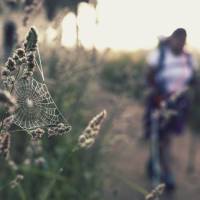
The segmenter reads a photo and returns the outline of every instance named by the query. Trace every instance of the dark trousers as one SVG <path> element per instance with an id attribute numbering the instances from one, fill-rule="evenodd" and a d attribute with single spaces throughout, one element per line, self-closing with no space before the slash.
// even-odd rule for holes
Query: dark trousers
<path id="1" fill-rule="evenodd" d="M 168 134 L 181 134 L 183 131 L 188 117 L 190 105 L 190 100 L 188 95 L 186 94 L 182 94 L 175 99 L 176 100 L 171 100 L 170 97 L 164 97 L 160 95 L 153 93 L 147 97 L 146 101 L 146 105 L 144 117 L 144 134 L 146 138 L 149 138 L 151 133 L 152 120 L 151 119 L 152 114 L 155 110 L 156 109 L 160 109 L 161 107 L 161 101 L 165 101 L 166 105 L 166 109 L 165 110 L 169 113 L 167 114 L 171 113 L 166 119 L 166 117 L 165 113 L 161 113 L 161 115 L 159 118 L 159 129 L 158 133 L 160 138 L 165 136 L 163 135 Z"/>
<path id="2" fill-rule="evenodd" d="M 148 96 L 146 103 L 146 108 L 144 116 L 144 129 L 145 133 L 144 133 L 146 138 L 150 138 L 151 134 L 151 129 L 153 121 L 152 120 L 152 114 L 156 109 L 161 110 L 160 114 L 159 115 L 157 122 L 158 123 L 157 127 L 158 141 L 159 145 L 158 146 L 161 171 L 165 174 L 170 174 L 172 170 L 171 169 L 171 145 L 173 134 L 179 134 L 183 133 L 183 130 L 186 124 L 187 119 L 189 111 L 190 103 L 189 96 L 186 94 L 182 94 L 173 100 L 168 96 L 167 95 L 164 97 L 160 95 L 153 93 Z M 165 110 L 163 111 L 161 109 L 161 102 L 165 101 Z M 169 115 L 166 117 L 165 113 L 161 113 L 164 112 L 170 111 L 174 114 Z M 151 154 L 150 156 L 150 163 L 151 161 Z"/>

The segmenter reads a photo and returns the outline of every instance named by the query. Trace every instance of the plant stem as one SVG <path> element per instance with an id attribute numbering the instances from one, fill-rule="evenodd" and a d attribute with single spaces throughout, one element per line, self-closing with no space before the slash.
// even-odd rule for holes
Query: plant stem
<path id="1" fill-rule="evenodd" d="M 145 197 L 148 193 L 149 192 L 140 186 L 132 182 L 127 179 L 125 179 L 123 175 L 120 174 L 122 173 L 117 173 L 113 171 L 110 171 L 109 174 L 113 175 L 115 177 L 126 184 L 127 185 L 134 190 L 144 195 Z"/>

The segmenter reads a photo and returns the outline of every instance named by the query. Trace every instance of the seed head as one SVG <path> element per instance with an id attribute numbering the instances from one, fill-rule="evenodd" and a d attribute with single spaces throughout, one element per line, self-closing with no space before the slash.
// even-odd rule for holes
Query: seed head
<path id="1" fill-rule="evenodd" d="M 48 129 L 48 137 L 50 137 L 56 135 L 55 129 L 56 128 L 52 127 Z"/>
<path id="2" fill-rule="evenodd" d="M 14 161 L 9 159 L 8 164 L 12 170 L 17 171 L 18 169 L 18 167 Z"/>
<path id="3" fill-rule="evenodd" d="M 145 199 L 148 200 L 155 200 L 159 199 L 159 198 L 163 193 L 165 188 L 165 184 L 161 183 L 163 184 L 160 184 L 148 194 L 146 195 Z"/>
<path id="4" fill-rule="evenodd" d="M 25 52 L 24 49 L 20 48 L 19 47 L 16 51 L 16 55 L 20 58 L 21 58 L 25 56 Z"/>
<path id="5" fill-rule="evenodd" d="M 27 34 L 26 40 L 24 44 L 25 50 L 26 52 L 31 51 L 35 51 L 37 46 L 38 36 L 36 29 L 33 27 L 32 26 L 29 32 L 28 31 L 28 36 Z"/>
<path id="6" fill-rule="evenodd" d="M 31 160 L 28 158 L 26 158 L 23 163 L 28 166 L 31 164 Z"/>
<path id="7" fill-rule="evenodd" d="M 33 52 L 31 52 L 26 56 L 27 58 L 28 63 L 29 62 L 33 62 L 35 58 L 35 56 Z"/>
<path id="8" fill-rule="evenodd" d="M 20 174 L 17 174 L 17 175 L 14 180 L 13 179 L 10 183 L 10 186 L 12 189 L 19 185 L 22 180 L 24 179 L 24 176 Z"/>
<path id="9" fill-rule="evenodd" d="M 16 104 L 16 99 L 12 96 L 11 96 L 9 92 L 5 90 L 4 91 L 0 90 L 0 102 L 3 103 L 8 104 L 10 106 L 15 106 Z"/>
<path id="10" fill-rule="evenodd" d="M 101 126 L 101 124 L 105 118 L 106 118 L 107 114 L 106 110 L 104 110 L 96 116 L 90 121 L 89 125 L 91 128 L 95 128 L 99 126 Z"/>
<path id="11" fill-rule="evenodd" d="M 28 79 L 28 78 L 33 76 L 33 71 L 30 70 L 30 71 L 26 69 L 25 71 L 24 69 L 24 72 L 22 76 L 23 79 Z"/>
<path id="12" fill-rule="evenodd" d="M 96 116 L 90 121 L 88 125 L 83 132 L 79 137 L 78 141 L 78 145 L 82 148 L 88 148 L 92 146 L 95 142 L 95 140 L 97 136 L 99 133 L 102 123 L 104 120 L 107 114 L 105 110 L 104 110 Z"/>
<path id="13" fill-rule="evenodd" d="M 150 193 L 146 195 L 145 200 L 155 200 L 155 196 L 151 193 Z"/>
<path id="14" fill-rule="evenodd" d="M 54 127 L 52 127 L 48 129 L 48 137 L 60 135 L 63 135 L 67 133 L 71 130 L 71 126 L 67 125 L 63 123 L 59 123 Z"/>
<path id="15" fill-rule="evenodd" d="M 5 65 L 6 66 L 8 70 L 13 71 L 16 69 L 16 64 L 14 60 L 10 57 L 9 56 L 8 60 Z"/>
<path id="16" fill-rule="evenodd" d="M 13 57 L 14 61 L 17 62 L 19 61 L 19 56 L 15 53 L 14 52 Z"/>
<path id="17" fill-rule="evenodd" d="M 36 140 L 41 139 L 45 132 L 43 129 L 39 128 L 36 129 L 31 131 L 30 133 L 32 137 L 33 140 Z"/>
<path id="18" fill-rule="evenodd" d="M 86 143 L 86 147 L 89 148 L 95 143 L 95 139 L 94 138 L 90 138 L 88 139 L 87 139 L 85 143 Z"/>
<path id="19" fill-rule="evenodd" d="M 11 127 L 12 124 L 14 119 L 13 115 L 9 115 L 11 116 L 5 118 L 3 121 L 3 128 L 7 130 Z"/>
<path id="20" fill-rule="evenodd" d="M 33 71 L 31 70 L 35 67 L 35 63 L 32 61 L 33 62 L 29 62 L 27 63 L 28 69 L 28 71 Z"/>
<path id="21" fill-rule="evenodd" d="M 43 167 L 45 165 L 46 161 L 44 157 L 39 157 L 35 159 L 35 165 L 41 167 Z"/>
<path id="22" fill-rule="evenodd" d="M 6 77 L 9 76 L 10 72 L 7 68 L 3 68 L 1 72 L 1 75 Z"/>
<path id="23" fill-rule="evenodd" d="M 7 132 L 3 133 L 1 133 L 0 136 L 0 156 L 1 154 L 4 158 L 8 159 L 9 155 L 10 145 L 10 134 Z"/>

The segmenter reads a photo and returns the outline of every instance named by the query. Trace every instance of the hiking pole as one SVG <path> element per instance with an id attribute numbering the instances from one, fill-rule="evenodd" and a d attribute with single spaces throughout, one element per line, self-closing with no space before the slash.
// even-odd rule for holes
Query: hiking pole
<path id="1" fill-rule="evenodd" d="M 159 118 L 160 112 L 159 114 L 159 109 L 156 109 L 152 112 L 151 117 L 151 131 L 150 144 L 150 148 L 152 163 L 152 170 L 153 174 L 152 179 L 152 185 L 153 187 L 157 186 L 160 182 L 160 162 L 159 144 Z"/>

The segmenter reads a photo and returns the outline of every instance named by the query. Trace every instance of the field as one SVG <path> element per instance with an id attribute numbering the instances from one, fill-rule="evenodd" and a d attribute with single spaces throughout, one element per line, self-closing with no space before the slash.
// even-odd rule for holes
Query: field
<path id="1" fill-rule="evenodd" d="M 10 83 L 6 86 L 13 99 L 4 92 L 5 87 L 1 88 L 0 103 L 1 131 L 0 140 L 0 199 L 5 200 L 108 200 L 143 200 L 148 193 L 152 190 L 150 182 L 146 175 L 145 167 L 149 152 L 149 143 L 143 140 L 143 121 L 145 98 L 148 92 L 145 81 L 147 50 L 140 50 L 133 52 L 117 52 L 111 49 L 100 51 L 94 47 L 86 50 L 80 43 L 71 49 L 61 46 L 60 25 L 64 10 L 50 22 L 45 19 L 44 13 L 37 13 L 29 16 L 27 27 L 22 25 L 22 20 L 25 14 L 21 10 L 16 12 L 4 12 L 0 17 L 1 21 L 0 26 L 2 30 L 5 22 L 12 19 L 16 27 L 18 39 L 9 55 L 14 59 L 15 53 L 26 61 L 22 61 L 15 70 L 6 77 L 14 76 L 14 83 Z M 199 92 L 198 85 L 190 91 L 193 96 L 192 113 L 186 130 L 183 136 L 173 138 L 173 167 L 177 182 L 177 188 L 174 192 L 168 193 L 164 192 L 159 199 L 174 200 L 198 200 L 200 186 L 199 133 Z M 2 72 L 6 67 L 11 69 L 12 62 L 5 64 L 7 50 L 4 44 L 3 30 L 0 34 L 1 78 L 1 86 L 4 79 Z M 58 32 L 58 36 L 48 43 L 46 29 L 51 26 Z M 14 113 L 16 122 L 14 123 L 3 122 Z M 17 110 L 19 106 L 23 113 L 16 117 Z M 18 47 L 23 49 L 24 55 L 20 56 Z M 33 90 L 29 88 L 29 83 L 34 86 Z M 34 60 L 33 70 L 30 63 Z M 15 111 L 8 110 L 13 106 Z M 200 70 L 196 70 L 197 78 Z M 41 124 L 35 128 L 33 124 Z M 198 52 L 193 53 L 199 58 Z M 17 99 L 17 103 L 13 103 L 15 98 Z M 70 125 L 72 130 L 68 131 Z M 7 102 L 2 98 L 6 97 Z M 29 80 L 24 82 L 19 80 Z"/>

